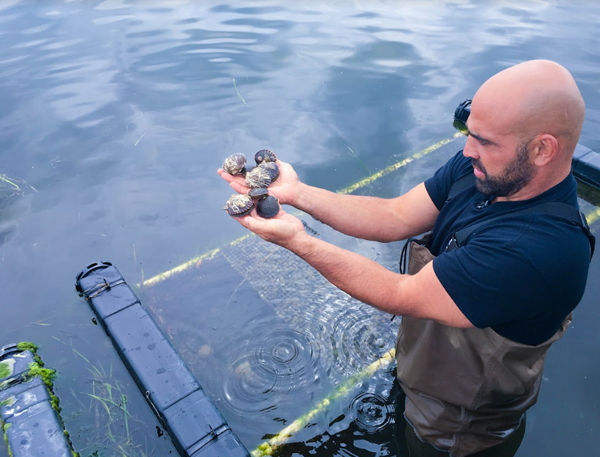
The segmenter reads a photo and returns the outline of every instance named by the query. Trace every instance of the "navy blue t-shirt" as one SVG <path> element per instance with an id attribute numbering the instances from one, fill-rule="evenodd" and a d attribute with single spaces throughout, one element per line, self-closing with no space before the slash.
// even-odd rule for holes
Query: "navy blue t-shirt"
<path id="1" fill-rule="evenodd" d="M 475 327 L 482 328 L 491 327 L 502 336 L 523 344 L 536 345 L 550 338 L 559 328 L 563 320 L 578 304 L 584 292 L 590 259 L 590 245 L 587 237 L 579 225 L 559 216 L 540 213 L 508 214 L 478 228 L 467 238 L 462 247 L 445 253 L 445 248 L 454 233 L 475 221 L 490 216 L 519 210 L 545 202 L 564 202 L 578 208 L 575 177 L 571 174 L 559 184 L 533 199 L 513 202 L 497 202 L 482 208 L 477 207 L 486 197 L 472 185 L 447 202 L 449 190 L 455 181 L 473 171 L 471 159 L 465 158 L 460 151 L 431 177 L 425 183 L 427 191 L 440 212 L 433 229 L 430 250 L 436 257 L 433 262 L 434 271 L 445 289 L 459 308 Z"/>

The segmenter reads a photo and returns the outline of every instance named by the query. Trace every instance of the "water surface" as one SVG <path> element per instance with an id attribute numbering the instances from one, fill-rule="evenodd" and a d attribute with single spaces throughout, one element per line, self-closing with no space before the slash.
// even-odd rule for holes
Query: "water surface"
<path id="1" fill-rule="evenodd" d="M 318 2 L 246 1 L 243 5 L 216 1 L 4 1 L 0 3 L 0 173 L 19 180 L 22 191 L 0 212 L 0 344 L 29 339 L 39 344 L 47 364 L 60 370 L 56 385 L 75 444 L 83 455 L 166 455 L 174 451 L 165 436 L 158 436 L 156 422 L 85 303 L 74 293 L 74 277 L 83 267 L 96 260 L 112 261 L 132 285 L 240 237 L 245 232 L 221 210 L 231 191 L 215 173 L 226 155 L 237 151 L 249 154 L 266 147 L 294 165 L 303 181 L 337 191 L 454 134 L 451 125 L 453 109 L 491 75 L 512 64 L 535 58 L 554 59 L 572 71 L 586 101 L 588 111 L 580 143 L 600 152 L 599 7 L 591 2 L 499 1 L 488 4 L 460 0 L 443 2 L 339 1 Z M 294 322 L 274 312 L 273 302 L 290 305 L 294 289 L 267 296 L 264 288 L 244 283 L 246 301 L 232 298 L 224 316 L 240 316 L 229 323 L 217 312 L 201 316 L 197 297 L 182 288 L 179 307 L 161 324 L 198 353 L 189 364 L 229 367 L 232 377 L 207 383 L 231 425 L 250 449 L 303 413 L 306 408 L 384 352 L 394 339 L 357 325 L 357 315 L 378 326 L 383 316 L 361 314 L 351 305 L 321 323 L 299 308 Z M 596 336 L 598 285 L 591 281 L 570 332 L 550 353 L 539 403 L 531 412 L 527 435 L 518 456 L 592 455 L 598 426 L 597 361 L 600 345 Z M 382 372 L 322 415 L 298 435 L 301 455 L 391 455 L 387 439 L 371 432 L 387 420 L 380 403 L 388 394 L 391 372 Z M 412 164 L 371 192 L 388 197 L 405 191 L 431 173 L 446 160 L 443 156 Z M 249 323 L 256 334 L 269 327 L 272 338 L 211 353 L 235 326 Z M 391 266 L 394 248 L 354 243 L 351 248 Z M 256 405 L 244 401 L 271 380 L 272 397 L 265 400 L 266 415 L 256 414 Z M 229 282 L 212 280 L 209 290 L 213 297 L 230 296 L 242 279 L 231 276 Z M 122 407 L 107 410 L 97 398 L 121 398 L 125 394 L 131 416 L 127 431 Z M 337 359 L 326 359 L 319 342 L 329 335 Z M 270 306 L 258 307 L 252 298 L 262 290 Z M 589 277 L 598 277 L 600 267 L 596 259 Z M 290 377 L 273 376 L 290 366 Z M 340 244 L 349 242 L 331 235 Z"/>

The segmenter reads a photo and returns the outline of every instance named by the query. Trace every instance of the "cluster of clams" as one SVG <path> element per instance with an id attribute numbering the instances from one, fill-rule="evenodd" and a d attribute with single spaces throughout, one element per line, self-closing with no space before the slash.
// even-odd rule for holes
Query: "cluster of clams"
<path id="1" fill-rule="evenodd" d="M 239 153 L 233 154 L 226 158 L 222 166 L 223 170 L 230 174 L 235 175 L 240 174 L 245 176 L 246 183 L 251 189 L 247 195 L 237 194 L 232 195 L 224 207 L 228 214 L 235 217 L 239 217 L 249 214 L 256 205 L 258 215 L 264 218 L 271 218 L 277 215 L 279 211 L 279 204 L 278 199 L 268 193 L 268 186 L 277 179 L 279 175 L 279 169 L 276 163 L 276 157 L 274 153 L 266 149 L 256 152 L 255 157 L 256 167 L 249 170 L 246 167 L 246 155 Z"/>

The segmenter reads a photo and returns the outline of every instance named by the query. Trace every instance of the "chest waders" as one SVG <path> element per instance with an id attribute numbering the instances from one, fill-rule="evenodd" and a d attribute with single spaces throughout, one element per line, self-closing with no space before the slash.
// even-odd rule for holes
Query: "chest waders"
<path id="1" fill-rule="evenodd" d="M 397 379 L 406 395 L 405 417 L 420 438 L 441 450 L 448 451 L 452 457 L 464 457 L 492 447 L 505 441 L 519 426 L 526 410 L 536 403 L 542 378 L 543 365 L 548 348 L 563 335 L 571 322 L 570 314 L 551 338 L 536 346 L 525 345 L 505 338 L 490 328 L 473 328 L 463 329 L 444 326 L 431 320 L 402 317 L 396 349 Z M 429 234 L 420 240 L 408 240 L 401 258 L 401 273 L 414 275 L 436 257 L 427 249 Z M 577 209 L 564 203 L 547 203 L 521 211 L 555 213 L 578 222 L 589 237 L 593 253 L 593 237 Z M 475 229 L 487 222 L 487 220 L 470 225 L 454 234 L 446 250 L 458 249 Z"/>

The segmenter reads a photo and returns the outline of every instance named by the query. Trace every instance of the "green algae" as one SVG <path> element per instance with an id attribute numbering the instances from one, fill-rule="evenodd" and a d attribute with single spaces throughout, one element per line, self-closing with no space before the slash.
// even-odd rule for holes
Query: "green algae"
<path id="1" fill-rule="evenodd" d="M 5 378 L 11 375 L 13 371 L 11 365 L 7 362 L 0 362 L 0 378 Z"/>
<path id="2" fill-rule="evenodd" d="M 12 396 L 0 402 L 0 407 L 8 406 L 8 407 L 12 406 L 15 402 L 16 400 L 14 396 Z"/>
<path id="3" fill-rule="evenodd" d="M 8 439 L 8 435 L 7 433 L 8 429 L 13 425 L 9 423 L 6 423 L 0 419 L 0 424 L 2 428 L 4 437 L 4 440 L 7 447 L 9 457 L 13 457 L 12 449 L 11 448 Z"/>
<path id="4" fill-rule="evenodd" d="M 37 354 L 38 346 L 31 342 L 21 342 L 17 344 L 17 348 L 21 351 L 25 351 L 30 350 L 33 354 Z"/>
<path id="5" fill-rule="evenodd" d="M 37 377 L 41 378 L 44 383 L 49 387 L 52 388 L 54 384 L 53 382 L 56 376 L 56 371 L 52 369 L 46 368 L 39 364 L 40 363 L 36 361 L 29 364 L 29 377 Z"/>
<path id="6" fill-rule="evenodd" d="M 29 364 L 29 371 L 23 376 L 23 380 L 26 382 L 38 377 L 46 385 L 50 398 L 50 404 L 57 414 L 58 420 L 69 445 L 72 457 L 80 457 L 79 453 L 74 451 L 72 442 L 61 415 L 61 410 L 59 398 L 54 393 L 53 389 L 54 385 L 54 381 L 57 375 L 57 371 L 46 367 L 44 363 L 37 352 L 38 346 L 30 342 L 22 342 L 16 345 L 21 352 L 30 351 L 33 356 L 34 362 Z M 0 363 L 0 378 L 10 376 L 13 371 L 14 359 L 10 365 L 10 360 Z M 9 457 L 13 456 L 8 440 L 7 431 L 12 424 L 3 422 L 0 418 L 0 425 L 2 426 L 4 434 L 4 439 L 8 448 Z M 0 403 L 0 406 L 11 405 L 16 401 L 13 396 Z M 7 369 L 9 370 L 5 376 L 1 376 Z M 18 354 L 13 357 L 23 357 Z"/>

